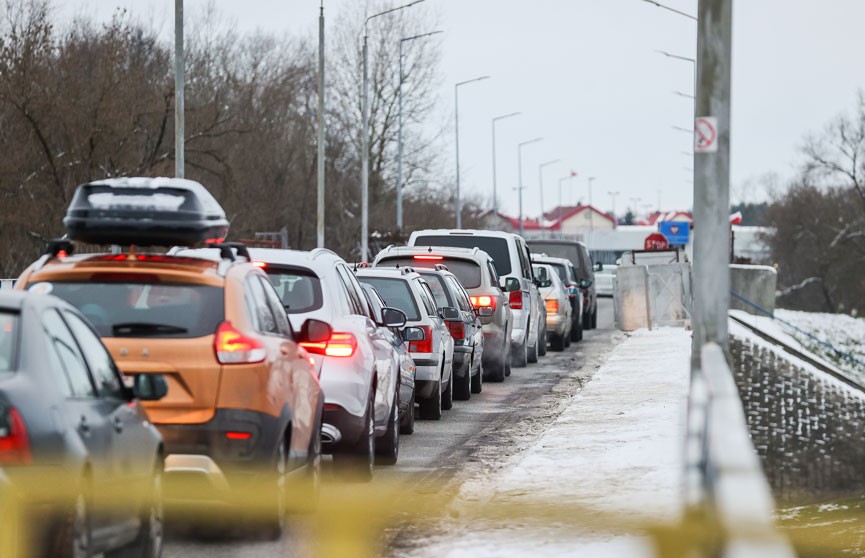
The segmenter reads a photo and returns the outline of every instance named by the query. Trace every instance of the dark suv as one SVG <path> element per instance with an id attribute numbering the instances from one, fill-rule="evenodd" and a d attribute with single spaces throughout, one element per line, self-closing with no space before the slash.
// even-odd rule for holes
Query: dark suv
<path id="1" fill-rule="evenodd" d="M 585 244 L 578 241 L 537 239 L 526 241 L 532 253 L 543 253 L 549 256 L 566 258 L 572 262 L 576 270 L 580 289 L 583 296 L 583 329 L 594 329 L 597 324 L 597 297 L 594 278 L 594 267 L 590 252 Z"/>

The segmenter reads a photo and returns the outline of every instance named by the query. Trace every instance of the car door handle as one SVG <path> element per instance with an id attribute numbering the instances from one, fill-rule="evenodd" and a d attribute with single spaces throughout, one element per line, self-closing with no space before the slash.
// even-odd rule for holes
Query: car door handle
<path id="1" fill-rule="evenodd" d="M 123 421 L 122 421 L 121 417 L 117 416 L 116 415 L 113 419 L 113 425 L 115 432 L 120 433 L 123 431 L 124 427 Z"/>
<path id="2" fill-rule="evenodd" d="M 89 437 L 91 429 L 87 421 L 86 416 L 82 415 L 78 427 L 78 429 L 81 434 L 86 437 Z"/>

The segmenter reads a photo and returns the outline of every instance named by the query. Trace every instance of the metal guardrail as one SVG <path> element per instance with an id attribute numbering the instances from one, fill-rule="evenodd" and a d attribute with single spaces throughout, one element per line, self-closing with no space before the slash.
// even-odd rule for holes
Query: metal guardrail
<path id="1" fill-rule="evenodd" d="M 689 398 L 688 433 L 686 452 L 686 501 L 693 513 L 708 517 L 712 523 L 717 524 L 722 535 L 717 542 L 717 555 L 727 558 L 792 558 L 796 555 L 788 540 L 776 530 L 774 522 L 774 501 L 755 449 L 751 441 L 740 396 L 722 348 L 715 343 L 708 343 L 701 348 L 699 368 L 693 369 Z"/>
<path id="2" fill-rule="evenodd" d="M 0 279 L 0 290 L 12 290 L 16 281 L 16 279 Z"/>

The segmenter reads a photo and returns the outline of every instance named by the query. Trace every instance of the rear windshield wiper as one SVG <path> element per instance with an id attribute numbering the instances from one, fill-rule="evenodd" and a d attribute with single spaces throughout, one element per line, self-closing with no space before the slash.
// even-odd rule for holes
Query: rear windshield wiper
<path id="1" fill-rule="evenodd" d="M 117 323 L 112 326 L 112 333 L 116 336 L 128 336 L 164 334 L 183 334 L 189 331 L 185 328 L 168 324 L 160 324 L 140 322 Z"/>

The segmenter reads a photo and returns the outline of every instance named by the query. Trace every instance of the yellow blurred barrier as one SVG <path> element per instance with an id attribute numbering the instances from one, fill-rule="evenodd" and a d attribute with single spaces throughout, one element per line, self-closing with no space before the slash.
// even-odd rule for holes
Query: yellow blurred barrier
<path id="1" fill-rule="evenodd" d="M 598 511 L 575 503 L 540 501 L 523 494 L 515 499 L 493 497 L 485 501 L 454 501 L 454 493 L 445 486 L 423 486 L 416 478 L 397 482 L 375 481 L 367 485 L 328 479 L 316 511 L 297 520 L 310 525 L 308 545 L 315 558 L 369 558 L 385 554 L 390 536 L 411 526 L 422 530 L 433 527 L 436 522 L 457 522 L 482 532 L 506 528 L 511 525 L 561 534 L 566 542 L 585 532 L 595 536 L 599 533 L 637 535 L 651 542 L 656 556 L 667 558 L 690 558 L 716 555 L 726 534 L 711 518 L 697 514 L 686 514 L 682 520 L 671 525 L 651 521 L 652 510 L 645 510 L 645 516 Z M 126 504 L 132 499 L 148 500 L 149 494 L 126 491 L 107 494 L 98 486 L 89 488 L 74 480 L 75 476 L 23 468 L 8 472 L 11 483 L 5 483 L 0 469 L 0 557 L 18 557 L 33 556 L 30 544 L 44 536 L 39 530 L 45 528 L 45 510 L 51 508 L 63 512 L 83 490 L 89 502 L 94 497 L 109 508 Z M 780 517 L 779 526 L 793 541 L 801 558 L 820 558 L 847 554 L 862 555 L 865 543 L 865 506 L 861 500 L 839 506 L 811 506 Z M 263 475 L 261 482 L 245 484 L 241 494 L 224 495 L 222 503 L 215 501 L 214 493 L 198 484 L 183 487 L 184 523 L 207 525 L 211 520 L 255 524 L 273 513 L 275 483 Z M 310 502 L 291 502 L 290 495 L 308 493 L 308 483 L 292 480 L 287 485 L 289 521 L 300 512 L 296 507 L 306 507 Z M 768 534 L 755 530 L 744 535 L 758 542 Z M 166 493 L 166 509 L 170 512 L 175 504 L 171 493 Z"/>

